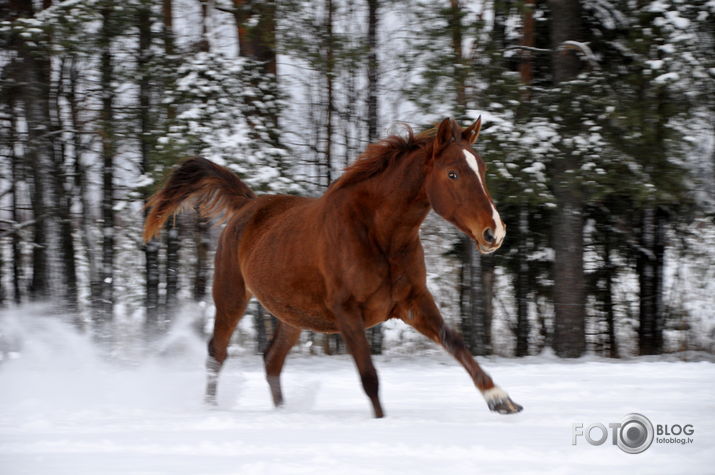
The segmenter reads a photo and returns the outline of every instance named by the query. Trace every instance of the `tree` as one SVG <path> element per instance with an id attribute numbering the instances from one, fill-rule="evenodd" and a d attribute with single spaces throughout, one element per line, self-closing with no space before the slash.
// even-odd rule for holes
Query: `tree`
<path id="1" fill-rule="evenodd" d="M 151 49 L 153 40 L 151 2 L 143 1 L 138 6 L 136 12 L 136 22 L 138 30 L 138 41 L 137 60 L 139 95 L 139 115 L 140 173 L 144 176 L 148 176 L 152 170 L 152 150 L 155 145 L 155 138 L 152 133 L 153 127 L 154 112 L 152 108 L 152 86 L 153 82 Z M 159 315 L 159 285 L 160 281 L 159 242 L 153 239 L 144 245 L 145 270 L 145 293 L 146 323 L 155 326 Z M 150 195 L 149 187 L 144 187 L 142 200 L 146 203 Z"/>
<path id="2" fill-rule="evenodd" d="M 100 88 L 102 92 L 100 120 L 101 133 L 102 178 L 101 219 L 102 232 L 101 273 L 102 283 L 100 316 L 104 323 L 113 317 L 114 297 L 115 215 L 114 210 L 115 203 L 114 188 L 114 158 L 116 151 L 114 128 L 114 61 L 112 51 L 112 45 L 113 39 L 116 34 L 114 4 L 113 0 L 102 0 L 99 6 L 99 12 L 102 21 L 98 43 L 100 51 Z"/>
<path id="3" fill-rule="evenodd" d="M 379 116 L 379 82 L 378 43 L 379 11 L 380 4 L 379 0 L 368 0 L 367 23 L 368 27 L 366 47 L 368 56 L 367 61 L 367 143 L 372 143 L 378 140 Z M 368 330 L 368 337 L 372 354 L 382 354 L 382 348 L 383 337 L 382 325 L 377 326 Z"/>
<path id="4" fill-rule="evenodd" d="M 580 166 L 576 157 L 564 150 L 558 159 L 552 161 L 552 173 L 553 191 L 556 205 L 552 223 L 552 234 L 554 253 L 554 303 L 555 307 L 553 348 L 560 357 L 579 357 L 585 352 L 585 309 L 586 305 L 583 262 L 583 197 L 578 181 L 574 179 Z M 563 83 L 575 79 L 581 68 L 580 60 L 575 51 L 563 48 L 566 41 L 581 41 L 583 37 L 581 22 L 581 6 L 579 0 L 549 0 L 549 6 L 552 13 L 551 36 L 553 52 L 552 58 L 554 83 L 557 88 Z M 560 101 L 565 102 L 571 99 L 565 94 Z M 568 125 L 564 124 L 562 130 L 569 134 Z"/>
<path id="5" fill-rule="evenodd" d="M 703 183 L 682 166 L 692 156 L 697 163 L 699 155 L 683 138 L 697 128 L 707 100 L 695 98 L 713 82 L 704 71 L 708 63 L 702 48 L 712 44 L 712 35 L 702 31 L 702 4 L 667 4 L 645 1 L 631 5 L 616 2 L 608 9 L 589 7 L 586 17 L 592 30 L 593 45 L 602 55 L 603 74 L 617 87 L 607 92 L 615 106 L 603 131 L 609 143 L 611 159 L 603 167 L 613 172 L 600 178 L 589 215 L 596 219 L 604 254 L 604 263 L 608 263 L 612 252 L 634 259 L 639 285 L 639 352 L 643 354 L 661 353 L 664 349 L 667 307 L 663 298 L 666 237 L 669 229 L 677 229 L 690 220 L 695 204 L 692 183 Z M 607 264 L 608 273 L 599 277 L 606 289 L 618 270 Z M 614 333 L 613 312 L 616 301 L 606 309 L 608 334 Z M 612 299 L 608 290 L 604 294 L 604 305 Z M 610 345 L 612 353 L 616 345 L 612 335 Z M 697 171 L 699 166 L 692 162 L 688 167 Z M 689 81 L 697 77 L 698 87 Z"/>
<path id="6" fill-rule="evenodd" d="M 19 79 L 24 86 L 20 88 L 24 111 L 24 117 L 27 124 L 27 133 L 25 157 L 29 166 L 35 171 L 48 170 L 48 157 L 52 156 L 51 143 L 49 139 L 48 94 L 46 79 L 49 75 L 49 63 L 42 53 L 33 51 L 31 43 L 18 36 L 13 41 L 19 57 L 18 69 Z M 32 278 L 29 290 L 30 296 L 34 299 L 48 298 L 50 292 L 48 278 L 48 266 L 47 215 L 45 195 L 47 177 L 43 172 L 33 173 L 30 190 L 33 220 Z M 30 19 L 35 13 L 32 1 L 23 0 L 11 5 L 13 17 L 19 19 Z M 37 45 L 42 49 L 43 43 Z"/>
<path id="7" fill-rule="evenodd" d="M 51 85 L 49 93 L 49 106 L 51 130 L 49 132 L 54 138 L 52 160 L 54 207 L 54 214 L 57 222 L 56 227 L 58 235 L 60 268 L 64 290 L 62 297 L 69 310 L 75 313 L 78 309 L 79 295 L 74 236 L 74 227 L 71 214 L 73 203 L 72 193 L 74 182 L 70 180 L 72 171 L 72 160 L 77 160 L 77 153 L 70 159 L 66 153 L 68 148 L 60 136 L 65 129 L 65 118 L 62 113 L 61 99 L 61 91 L 66 80 L 65 76 L 72 64 L 64 57 L 59 65 L 58 77 L 56 81 L 47 78 Z"/>

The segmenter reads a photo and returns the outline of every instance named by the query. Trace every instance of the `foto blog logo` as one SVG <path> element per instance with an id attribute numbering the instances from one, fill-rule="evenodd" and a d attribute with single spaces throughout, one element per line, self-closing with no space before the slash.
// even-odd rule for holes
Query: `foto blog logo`
<path id="1" fill-rule="evenodd" d="M 603 423 L 594 423 L 584 427 L 584 423 L 573 423 L 572 444 L 576 446 L 581 437 L 592 446 L 601 446 L 608 440 L 610 434 L 611 445 L 616 445 L 625 452 L 631 454 L 642 453 L 650 447 L 654 440 L 661 444 L 679 444 L 683 445 L 693 443 L 693 439 L 689 437 L 695 433 L 692 424 L 681 425 L 677 424 L 658 424 L 654 427 L 652 423 L 646 416 L 636 413 L 626 415 L 620 423 L 608 423 L 608 430 Z M 682 435 L 687 437 L 678 437 Z"/>

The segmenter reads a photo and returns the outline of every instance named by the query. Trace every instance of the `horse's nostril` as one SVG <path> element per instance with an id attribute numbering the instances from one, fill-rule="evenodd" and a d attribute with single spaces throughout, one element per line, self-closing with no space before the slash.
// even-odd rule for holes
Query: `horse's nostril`
<path id="1" fill-rule="evenodd" d="M 493 232 L 491 228 L 487 228 L 484 232 L 484 237 L 487 243 L 491 244 L 494 243 L 495 239 Z"/>

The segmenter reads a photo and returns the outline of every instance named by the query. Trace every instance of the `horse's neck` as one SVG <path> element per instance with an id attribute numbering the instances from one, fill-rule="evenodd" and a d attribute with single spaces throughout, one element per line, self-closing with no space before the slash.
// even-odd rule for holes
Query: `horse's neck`
<path id="1" fill-rule="evenodd" d="M 392 249 L 401 248 L 409 242 L 419 238 L 419 228 L 428 213 L 430 205 L 424 188 L 425 174 L 424 158 L 420 150 L 405 157 L 400 158 L 397 162 L 378 175 L 367 180 L 359 185 L 369 198 L 373 214 L 374 234 L 381 245 Z"/>

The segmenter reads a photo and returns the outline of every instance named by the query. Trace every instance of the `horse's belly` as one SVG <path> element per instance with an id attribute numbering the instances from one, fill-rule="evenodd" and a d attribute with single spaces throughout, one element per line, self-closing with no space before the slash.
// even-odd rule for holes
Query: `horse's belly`
<path id="1" fill-rule="evenodd" d="M 294 238 L 306 234 L 303 223 L 297 225 L 291 220 L 286 220 L 283 227 L 269 229 L 255 242 L 248 241 L 242 261 L 242 271 L 250 292 L 274 315 L 281 320 L 295 327 L 321 332 L 337 332 L 334 318 L 325 306 L 326 291 L 323 277 L 315 264 L 317 260 L 316 250 L 311 240 Z"/>
<path id="2" fill-rule="evenodd" d="M 284 268 L 280 265 L 274 266 L 267 265 L 256 268 L 246 273 L 246 279 L 249 290 L 261 303 L 268 310 L 277 318 L 294 327 L 321 332 L 338 332 L 332 313 L 325 306 L 325 289 L 319 274 L 312 272 L 306 272 L 305 268 L 298 271 L 294 268 Z"/>
<path id="3" fill-rule="evenodd" d="M 267 295 L 262 298 L 258 297 L 259 300 L 264 307 L 280 320 L 294 327 L 324 333 L 336 333 L 338 330 L 333 316 L 326 309 L 316 305 L 312 306 L 307 306 L 289 302 Z"/>

